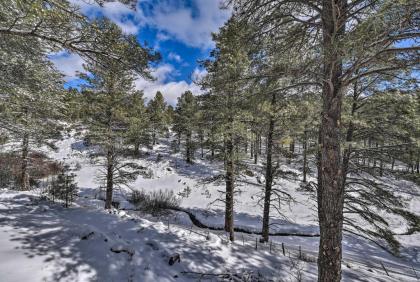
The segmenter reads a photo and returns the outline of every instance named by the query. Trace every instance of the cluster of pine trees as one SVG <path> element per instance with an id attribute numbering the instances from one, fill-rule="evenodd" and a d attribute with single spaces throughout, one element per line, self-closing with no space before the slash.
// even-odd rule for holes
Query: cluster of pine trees
<path id="1" fill-rule="evenodd" d="M 60 138 L 65 124 L 71 122 L 76 118 L 87 126 L 87 138 L 103 149 L 106 185 L 108 197 L 106 207 L 110 208 L 113 184 L 125 184 L 126 179 L 134 178 L 136 173 L 129 170 L 130 165 L 121 163 L 118 158 L 123 142 L 131 142 L 138 148 L 139 144 L 147 143 L 144 110 L 153 122 L 148 124 L 153 130 L 153 143 L 166 126 L 166 108 L 161 94 L 152 100 L 149 107 L 145 108 L 142 93 L 134 91 L 133 81 L 137 77 L 151 78 L 149 64 L 159 59 L 159 54 L 150 49 L 140 45 L 135 37 L 124 34 L 118 26 L 105 18 L 90 20 L 80 12 L 79 8 L 65 0 L 38 0 L 32 1 L 10 0 L 0 6 L 0 131 L 2 144 L 12 144 L 12 153 L 20 156 L 18 161 L 19 169 L 14 168 L 9 172 L 16 175 L 12 180 L 15 186 L 22 190 L 29 190 L 31 177 L 28 170 L 35 164 L 30 152 L 45 144 L 55 150 L 54 141 Z M 72 90 L 65 90 L 63 77 L 50 61 L 49 57 L 52 52 L 71 52 L 80 55 L 85 61 L 85 73 L 79 75 L 85 82 L 80 92 Z"/>
<path id="2" fill-rule="evenodd" d="M 319 257 L 319 281 L 339 281 L 341 276 L 342 236 L 344 231 L 367 237 L 384 239 L 395 252 L 399 246 L 385 219 L 377 211 L 379 210 L 398 216 L 407 224 L 409 232 L 419 231 L 419 218 L 404 209 L 404 203 L 396 190 L 380 179 L 384 175 L 394 174 L 418 180 L 419 160 L 419 93 L 418 86 L 419 48 L 416 43 L 419 37 L 418 3 L 414 1 L 359 1 L 343 0 L 325 1 L 265 0 L 261 1 L 233 0 L 227 2 L 233 7 L 233 15 L 214 37 L 216 47 L 211 54 L 211 59 L 202 62 L 208 73 L 201 83 L 209 94 L 208 100 L 214 105 L 214 124 L 222 133 L 226 173 L 226 214 L 225 229 L 234 240 L 233 215 L 235 177 L 238 165 L 238 153 L 250 143 L 256 159 L 263 141 L 266 145 L 265 163 L 266 171 L 263 230 L 263 241 L 268 239 L 269 214 L 274 192 L 272 182 L 277 166 L 275 154 L 283 154 L 277 143 L 283 138 L 288 138 L 291 152 L 298 141 L 304 149 L 302 172 L 306 176 L 308 154 L 315 158 L 318 178 L 306 187 L 313 192 L 317 203 L 320 232 Z"/>

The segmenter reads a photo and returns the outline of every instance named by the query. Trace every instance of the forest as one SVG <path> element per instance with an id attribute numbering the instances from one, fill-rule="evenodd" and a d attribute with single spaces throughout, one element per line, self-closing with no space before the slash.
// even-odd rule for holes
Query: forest
<path id="1" fill-rule="evenodd" d="M 0 281 L 368 281 L 420 281 L 420 3 L 415 0 L 178 0 L 2 0 L 0 6 Z M 67 74 L 65 62 L 74 63 L 82 61 L 73 75 Z M 217 25 L 206 23 L 203 19 L 219 21 Z"/>

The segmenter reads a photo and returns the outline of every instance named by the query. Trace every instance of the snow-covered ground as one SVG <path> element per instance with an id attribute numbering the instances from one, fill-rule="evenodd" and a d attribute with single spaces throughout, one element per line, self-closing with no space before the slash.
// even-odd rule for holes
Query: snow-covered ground
<path id="1" fill-rule="evenodd" d="M 80 138 L 73 134 L 56 144 L 59 150 L 55 152 L 47 151 L 50 157 L 81 168 L 75 171 L 80 192 L 75 204 L 66 210 L 60 204 L 39 200 L 39 191 L 20 192 L 4 189 L 0 191 L 0 281 L 197 281 L 201 278 L 215 281 L 222 280 L 222 276 L 209 275 L 203 276 L 193 273 L 222 274 L 235 274 L 273 281 L 298 281 L 301 274 L 303 281 L 316 281 L 317 266 L 315 260 L 318 248 L 318 237 L 271 236 L 272 244 L 259 244 L 257 235 L 237 233 L 235 243 L 229 243 L 224 232 L 211 231 L 194 227 L 186 213 L 176 212 L 165 216 L 155 217 L 131 210 L 114 210 L 110 213 L 103 210 L 103 201 L 96 198 L 99 184 L 96 179 L 99 168 L 88 158 L 89 148 L 85 148 Z M 159 190 L 171 190 L 181 198 L 181 207 L 194 213 L 203 223 L 216 227 L 223 226 L 223 204 L 217 200 L 223 196 L 224 181 L 211 181 L 222 174 L 222 164 L 199 159 L 192 165 L 185 164 L 180 154 L 171 154 L 167 140 L 163 140 L 148 155 L 135 161 L 150 171 L 151 178 L 140 177 L 131 185 L 133 189 L 148 191 Z M 420 233 L 408 236 L 398 236 L 402 243 L 402 257 L 394 257 L 369 241 L 349 235 L 344 236 L 343 243 L 344 250 L 343 269 L 344 281 L 418 281 L 420 277 Z M 276 184 L 295 198 L 295 202 L 282 207 L 282 216 L 274 214 L 272 231 L 312 234 L 318 232 L 314 203 L 307 194 L 298 191 L 300 181 L 281 179 Z M 238 182 L 239 193 L 235 197 L 235 225 L 250 230 L 260 230 L 262 209 L 257 203 L 263 187 L 258 180 L 260 166 L 255 166 L 254 176 L 241 176 Z M 418 196 L 407 194 L 411 210 L 420 215 L 420 202 Z M 122 207 L 130 208 L 130 204 L 124 198 L 128 190 L 116 191 Z M 391 218 L 390 223 L 396 233 L 403 231 L 401 225 Z M 179 253 L 181 260 L 173 265 L 168 264 L 169 258 Z M 412 187 L 411 183 L 400 181 L 396 185 L 403 187 Z M 305 259 L 297 260 L 300 248 Z M 283 170 L 295 170 L 292 166 L 282 166 Z M 284 243 L 286 256 L 283 255 L 281 243 Z"/>

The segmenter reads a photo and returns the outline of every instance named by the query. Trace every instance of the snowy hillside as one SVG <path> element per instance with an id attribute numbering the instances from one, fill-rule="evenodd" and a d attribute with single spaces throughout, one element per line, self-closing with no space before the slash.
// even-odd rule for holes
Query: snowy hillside
<path id="1" fill-rule="evenodd" d="M 101 199 L 96 178 L 99 169 L 88 156 L 92 148 L 84 147 L 81 139 L 73 134 L 56 144 L 59 149 L 55 152 L 44 148 L 51 158 L 62 161 L 76 168 L 76 178 L 80 191 L 74 205 L 66 210 L 60 203 L 53 203 L 40 197 L 40 188 L 27 193 L 4 189 L 0 191 L 0 281 L 198 281 L 207 279 L 213 281 L 315 281 L 317 274 L 316 259 L 319 239 L 314 204 L 308 195 L 299 190 L 299 181 L 282 180 L 277 183 L 297 200 L 283 208 L 284 216 L 274 216 L 271 232 L 305 234 L 310 236 L 271 236 L 271 243 L 259 244 L 259 235 L 248 232 L 261 230 L 261 208 L 257 203 L 258 195 L 263 187 L 260 183 L 259 166 L 255 167 L 255 174 L 251 176 L 241 176 L 238 182 L 240 191 L 236 197 L 235 226 L 244 229 L 245 233 L 237 232 L 237 240 L 231 244 L 224 232 L 195 226 L 186 212 L 176 211 L 155 216 L 138 211 L 128 200 L 130 189 L 116 190 L 115 199 L 119 201 L 120 208 L 108 212 L 103 209 L 104 203 Z M 146 156 L 135 161 L 149 170 L 148 178 L 140 177 L 130 186 L 135 190 L 151 191 L 160 189 L 173 191 L 181 200 L 181 209 L 188 211 L 202 223 L 211 227 L 223 227 L 223 204 L 217 201 L 224 186 L 224 181 L 204 181 L 217 178 L 222 172 L 220 163 L 199 160 L 193 165 L 187 165 L 179 154 L 172 154 L 165 140 Z M 398 236 L 403 244 L 401 257 L 395 257 L 367 240 L 348 234 L 344 237 L 343 281 L 417 281 L 420 274 L 420 234 Z M 420 209 L 419 198 L 411 196 L 410 209 L 419 215 Z M 389 219 L 396 233 L 402 232 L 403 227 Z M 404 181 L 399 181 L 396 185 L 414 185 Z M 294 170 L 292 165 L 283 170 Z M 171 259 L 176 261 L 171 266 Z"/>

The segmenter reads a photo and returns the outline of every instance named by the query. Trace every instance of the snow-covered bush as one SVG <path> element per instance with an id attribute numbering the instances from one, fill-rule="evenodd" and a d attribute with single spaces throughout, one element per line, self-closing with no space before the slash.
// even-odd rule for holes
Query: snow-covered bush
<path id="1" fill-rule="evenodd" d="M 159 190 L 148 193 L 142 190 L 137 190 L 133 191 L 130 198 L 130 202 L 136 206 L 140 210 L 154 214 L 158 214 L 171 209 L 178 209 L 180 204 L 180 200 L 172 191 L 168 190 L 163 190 L 159 189 Z"/>

